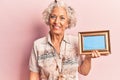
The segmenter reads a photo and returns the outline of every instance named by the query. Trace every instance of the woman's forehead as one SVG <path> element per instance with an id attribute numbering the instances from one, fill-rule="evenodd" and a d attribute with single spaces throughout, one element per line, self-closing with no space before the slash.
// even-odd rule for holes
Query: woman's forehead
<path id="1" fill-rule="evenodd" d="M 53 14 L 53 13 L 66 14 L 66 11 L 64 7 L 54 7 L 51 13 Z"/>

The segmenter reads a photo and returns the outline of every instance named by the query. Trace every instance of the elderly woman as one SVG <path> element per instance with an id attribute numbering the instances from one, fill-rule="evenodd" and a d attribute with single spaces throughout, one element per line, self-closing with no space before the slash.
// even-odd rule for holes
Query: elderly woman
<path id="1" fill-rule="evenodd" d="M 78 78 L 78 72 L 81 74 L 86 75 L 89 73 L 91 66 L 91 58 L 95 57 L 99 57 L 100 55 L 97 51 L 93 51 L 92 54 L 92 56 L 88 55 L 85 55 L 84 58 L 79 54 L 78 49 L 78 43 L 77 38 L 72 36 L 68 35 L 65 34 L 65 30 L 74 26 L 75 26 L 76 22 L 76 19 L 74 15 L 74 10 L 70 7 L 69 7 L 64 3 L 61 1 L 56 1 L 52 3 L 48 6 L 48 7 L 43 13 L 44 18 L 47 25 L 49 26 L 50 30 L 48 35 L 35 41 L 34 44 L 34 46 L 31 55 L 29 64 L 30 68 L 30 80 L 77 80 Z"/>

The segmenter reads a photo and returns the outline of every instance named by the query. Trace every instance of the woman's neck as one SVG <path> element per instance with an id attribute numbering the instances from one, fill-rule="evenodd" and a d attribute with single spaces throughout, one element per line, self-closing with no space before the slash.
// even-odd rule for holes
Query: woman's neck
<path id="1" fill-rule="evenodd" d="M 64 34 L 52 34 L 50 33 L 51 38 L 51 42 L 54 44 L 57 44 L 55 43 L 60 44 L 64 36 Z"/>
<path id="2" fill-rule="evenodd" d="M 58 54 L 60 53 L 60 48 L 61 42 L 64 36 L 64 34 L 59 34 L 61 35 L 55 34 L 50 34 L 51 38 L 52 45 L 53 45 L 55 49 Z"/>

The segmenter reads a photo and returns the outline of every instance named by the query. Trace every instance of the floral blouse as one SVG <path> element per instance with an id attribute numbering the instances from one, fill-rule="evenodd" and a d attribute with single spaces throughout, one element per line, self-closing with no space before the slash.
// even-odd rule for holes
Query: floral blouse
<path id="1" fill-rule="evenodd" d="M 35 72 L 39 72 L 40 74 L 40 80 L 78 80 L 78 65 L 80 65 L 82 60 L 81 59 L 78 49 L 78 43 L 77 38 L 70 35 L 64 35 L 64 37 L 61 43 L 60 52 L 60 54 L 58 55 L 55 50 L 55 49 L 52 45 L 50 35 L 46 35 L 48 36 L 39 39 L 34 42 L 34 46 L 32 50 L 31 55 L 29 62 L 29 67 L 31 71 Z"/>

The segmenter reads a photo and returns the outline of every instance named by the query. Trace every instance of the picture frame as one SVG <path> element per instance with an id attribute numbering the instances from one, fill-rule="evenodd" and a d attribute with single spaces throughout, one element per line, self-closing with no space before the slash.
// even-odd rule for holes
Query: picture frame
<path id="1" fill-rule="evenodd" d="M 111 53 L 110 44 L 110 31 L 108 30 L 103 30 L 101 31 L 91 31 L 81 32 L 77 33 L 79 34 L 78 42 L 79 40 L 79 46 L 80 54 L 92 54 L 90 53 L 94 50 L 96 50 L 100 52 L 100 54 L 105 55 L 107 55 Z"/>

